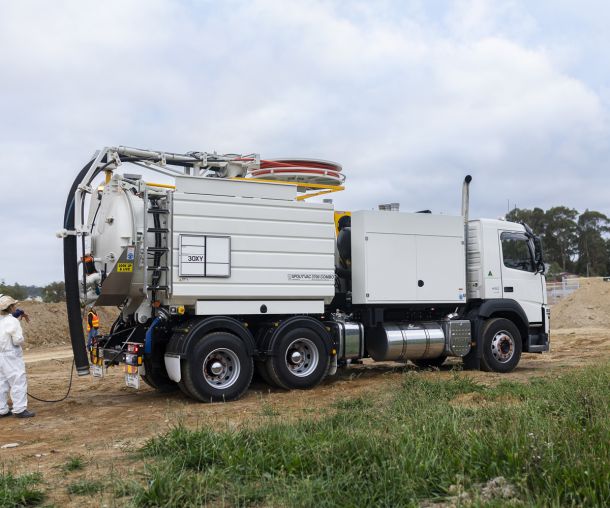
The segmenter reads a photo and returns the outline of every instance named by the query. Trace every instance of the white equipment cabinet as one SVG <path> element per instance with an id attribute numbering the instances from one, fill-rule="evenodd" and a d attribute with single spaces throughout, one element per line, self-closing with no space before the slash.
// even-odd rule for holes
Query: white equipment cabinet
<path id="1" fill-rule="evenodd" d="M 359 211 L 353 213 L 351 225 L 353 304 L 451 303 L 463 303 L 465 299 L 465 271 L 464 222 L 462 217 L 414 213 L 401 213 L 386 211 Z"/>

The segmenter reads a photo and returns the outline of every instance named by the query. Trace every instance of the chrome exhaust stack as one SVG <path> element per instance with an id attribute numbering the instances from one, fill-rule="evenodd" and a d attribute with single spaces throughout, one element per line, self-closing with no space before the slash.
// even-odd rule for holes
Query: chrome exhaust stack
<path id="1" fill-rule="evenodd" d="M 464 180 L 463 184 L 462 193 L 462 201 L 461 214 L 463 218 L 464 224 L 464 246 L 465 264 L 466 284 L 468 288 L 468 233 L 469 211 L 469 187 L 472 180 L 471 175 L 467 175 Z M 466 300 L 468 297 L 468 291 L 466 291 Z"/>
<path id="2" fill-rule="evenodd" d="M 473 178 L 469 175 L 467 175 L 464 180 L 463 184 L 462 193 L 462 203 L 461 214 L 464 219 L 465 224 L 468 225 L 469 205 L 469 186 Z"/>

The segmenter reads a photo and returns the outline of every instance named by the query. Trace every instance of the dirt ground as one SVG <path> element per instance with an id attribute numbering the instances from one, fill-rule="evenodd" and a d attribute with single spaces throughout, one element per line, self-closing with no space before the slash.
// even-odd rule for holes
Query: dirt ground
<path id="1" fill-rule="evenodd" d="M 400 383 L 403 371 L 415 367 L 392 363 L 380 364 L 367 362 L 341 370 L 314 390 L 286 392 L 255 383 L 241 400 L 229 403 L 201 404 L 188 399 L 179 391 L 169 394 L 158 393 L 144 385 L 138 392 L 125 386 L 120 367 L 111 368 L 103 379 L 74 376 L 71 394 L 66 400 L 56 403 L 44 403 L 30 399 L 30 408 L 38 413 L 36 418 L 21 421 L 13 417 L 0 419 L 0 465 L 16 473 L 39 471 L 43 474 L 50 497 L 47 502 L 68 507 L 77 506 L 115 506 L 111 492 L 106 492 L 93 496 L 77 496 L 67 494 L 67 486 L 78 480 L 101 478 L 106 482 L 129 473 L 134 466 L 134 453 L 147 439 L 180 423 L 190 427 L 209 426 L 216 429 L 237 428 L 245 422 L 255 424 L 324 414 L 332 409 L 332 404 L 341 399 L 363 395 L 381 397 L 391 393 Z M 610 331 L 606 326 L 553 329 L 551 352 L 542 355 L 524 354 L 516 370 L 508 374 L 466 372 L 462 374 L 484 384 L 493 385 L 501 380 L 526 381 L 535 376 L 564 374 L 569 368 L 579 368 L 610 360 Z M 25 352 L 30 394 L 47 399 L 61 398 L 67 391 L 72 358 L 70 347 L 36 347 Z M 85 460 L 85 468 L 79 471 L 66 472 L 63 467 L 69 459 L 79 456 Z M 421 375 L 440 378 L 452 376 L 451 363 L 440 371 L 421 371 Z M 16 444 L 16 447 L 1 448 L 5 444 Z"/>

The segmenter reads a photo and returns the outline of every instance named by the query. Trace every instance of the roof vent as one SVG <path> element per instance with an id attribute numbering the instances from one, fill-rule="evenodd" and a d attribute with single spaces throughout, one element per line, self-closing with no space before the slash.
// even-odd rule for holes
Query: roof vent
<path id="1" fill-rule="evenodd" d="M 391 203 L 387 204 L 382 204 L 378 205 L 379 209 L 380 210 L 387 211 L 391 211 L 398 212 L 400 204 L 398 203 Z"/>

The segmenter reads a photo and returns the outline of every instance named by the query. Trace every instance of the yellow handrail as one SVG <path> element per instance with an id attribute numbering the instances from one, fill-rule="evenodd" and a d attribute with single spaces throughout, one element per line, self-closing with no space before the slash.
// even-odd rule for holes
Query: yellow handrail
<path id="1" fill-rule="evenodd" d="M 308 194 L 301 196 L 296 196 L 298 201 L 304 200 L 308 198 L 344 190 L 344 186 L 298 182 L 257 179 L 237 177 L 234 177 L 229 180 L 245 181 L 253 183 L 267 183 L 296 186 L 297 188 L 322 189 L 318 192 Z M 172 189 L 176 189 L 176 185 L 148 182 L 145 184 L 152 187 Z"/>
<path id="2" fill-rule="evenodd" d="M 146 185 L 153 187 L 165 188 L 172 189 L 176 190 L 176 186 L 175 185 L 167 184 L 156 183 L 150 182 L 146 182 Z"/>

